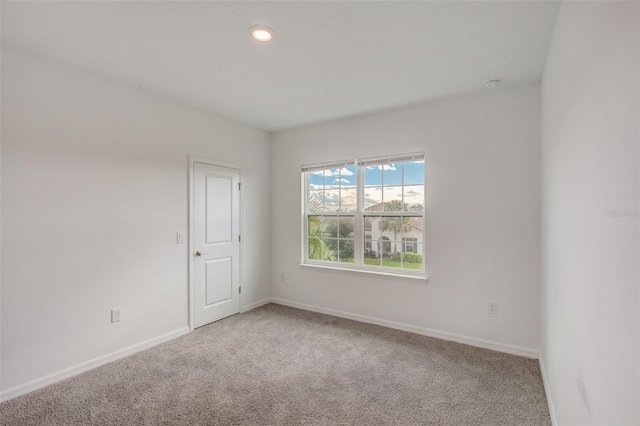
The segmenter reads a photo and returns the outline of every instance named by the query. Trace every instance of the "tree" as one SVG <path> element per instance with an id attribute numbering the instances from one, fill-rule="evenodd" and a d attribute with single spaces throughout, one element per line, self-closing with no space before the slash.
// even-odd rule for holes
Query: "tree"
<path id="1" fill-rule="evenodd" d="M 325 217 L 324 237 L 328 238 L 327 246 L 336 253 L 338 253 L 340 260 L 351 259 L 354 257 L 353 241 L 354 235 L 354 221 L 353 217 L 336 217 L 328 219 Z M 339 239 L 340 243 L 338 246 L 338 237 Z"/>
<path id="2" fill-rule="evenodd" d="M 327 221 L 325 231 L 327 237 L 334 238 L 339 238 L 343 239 L 348 238 L 352 239 L 354 236 L 354 228 L 353 217 L 342 217 Z"/>
<path id="3" fill-rule="evenodd" d="M 379 225 L 380 232 L 391 231 L 394 233 L 394 254 L 397 254 L 397 233 L 408 232 L 412 230 L 411 219 L 410 217 L 393 216 L 382 216 Z M 399 212 L 407 210 L 408 205 L 398 200 L 383 203 L 383 211 L 397 211 Z"/>
<path id="4" fill-rule="evenodd" d="M 335 259 L 335 252 L 329 247 L 327 245 L 323 239 L 325 232 L 323 231 L 319 216 L 309 217 L 308 253 L 309 259 L 319 260 L 334 261 Z"/>

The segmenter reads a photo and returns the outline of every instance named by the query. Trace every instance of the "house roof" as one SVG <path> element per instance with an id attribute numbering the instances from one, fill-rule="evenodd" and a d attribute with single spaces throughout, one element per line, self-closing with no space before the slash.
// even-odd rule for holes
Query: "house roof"
<path id="1" fill-rule="evenodd" d="M 408 218 L 413 229 L 417 231 L 422 232 L 423 226 L 423 217 L 411 217 Z M 380 216 L 364 216 L 364 226 L 365 232 L 372 229 L 372 223 L 380 218 Z M 365 208 L 365 212 L 378 212 L 382 211 L 382 207 L 383 203 L 378 203 L 367 208 Z M 404 212 L 399 212 L 397 213 L 401 214 Z"/>

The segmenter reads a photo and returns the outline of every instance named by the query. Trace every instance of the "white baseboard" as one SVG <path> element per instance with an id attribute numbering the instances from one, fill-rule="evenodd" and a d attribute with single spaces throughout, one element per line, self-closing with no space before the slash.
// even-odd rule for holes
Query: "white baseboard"
<path id="1" fill-rule="evenodd" d="M 543 359 L 542 353 L 540 351 L 538 358 L 542 377 L 547 403 L 550 415 L 551 422 L 553 426 L 557 426 L 558 425 L 556 417 L 552 399 L 546 371 Z"/>
<path id="2" fill-rule="evenodd" d="M 189 327 L 184 327 L 128 347 L 96 358 L 82 363 L 14 387 L 0 393 L 0 401 L 3 402 L 47 386 L 79 374 L 97 367 L 125 357 L 157 345 L 189 333 Z"/>
<path id="3" fill-rule="evenodd" d="M 246 312 L 264 305 L 271 303 L 272 299 L 270 298 L 266 298 L 261 300 L 244 306 L 242 310 L 242 312 Z"/>
<path id="4" fill-rule="evenodd" d="M 315 306 L 278 298 L 270 298 L 273 303 L 279 304 L 296 308 L 330 315 L 334 316 L 377 325 L 399 330 L 455 342 L 496 351 L 534 359 L 538 358 L 539 352 L 537 349 L 533 349 L 475 338 L 431 329 L 382 319 Z"/>

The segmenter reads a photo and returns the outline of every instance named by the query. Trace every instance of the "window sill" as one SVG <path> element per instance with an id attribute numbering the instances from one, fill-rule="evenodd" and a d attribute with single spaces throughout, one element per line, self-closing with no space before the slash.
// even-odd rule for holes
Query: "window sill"
<path id="1" fill-rule="evenodd" d="M 377 271 L 365 269 L 360 269 L 314 264 L 304 263 L 306 264 L 299 264 L 300 267 L 329 272 L 344 273 L 355 275 L 366 276 L 374 278 L 388 279 L 407 282 L 424 283 L 428 282 L 428 276 L 425 274 L 401 274 L 384 271 Z"/>

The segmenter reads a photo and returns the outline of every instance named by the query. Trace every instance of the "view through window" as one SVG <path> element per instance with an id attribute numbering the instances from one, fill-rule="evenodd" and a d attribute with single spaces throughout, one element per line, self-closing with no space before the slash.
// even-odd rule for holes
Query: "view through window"
<path id="1" fill-rule="evenodd" d="M 424 205 L 425 185 L 424 154 L 412 154 L 385 158 L 353 160 L 328 164 L 304 166 L 302 170 L 305 192 L 304 218 L 305 222 L 304 239 L 305 263 L 360 269 L 367 269 L 391 272 L 397 271 L 419 273 L 424 273 Z"/>

